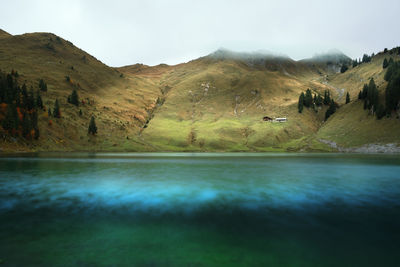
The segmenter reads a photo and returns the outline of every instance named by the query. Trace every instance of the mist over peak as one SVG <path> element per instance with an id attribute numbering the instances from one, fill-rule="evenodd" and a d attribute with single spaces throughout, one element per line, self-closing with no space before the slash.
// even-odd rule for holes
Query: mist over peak
<path id="1" fill-rule="evenodd" d="M 240 52 L 234 51 L 224 48 L 219 48 L 219 49 L 212 53 L 207 56 L 208 57 L 215 59 L 224 60 L 229 59 L 238 60 L 249 61 L 247 60 L 273 59 L 273 58 L 277 59 L 279 58 L 292 60 L 287 55 L 275 53 L 268 50 L 259 50 L 251 52 Z"/>
<path id="2" fill-rule="evenodd" d="M 341 51 L 338 49 L 334 48 L 322 53 L 317 53 L 311 58 L 305 60 L 308 61 L 325 62 L 342 63 L 342 64 L 351 61 L 351 58 L 346 55 Z"/>

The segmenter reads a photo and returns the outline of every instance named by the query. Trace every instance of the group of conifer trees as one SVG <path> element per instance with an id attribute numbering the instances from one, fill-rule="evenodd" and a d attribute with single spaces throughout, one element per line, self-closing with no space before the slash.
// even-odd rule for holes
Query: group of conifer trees
<path id="1" fill-rule="evenodd" d="M 49 117 L 53 116 L 55 118 L 61 118 L 61 111 L 58 99 L 56 99 L 53 110 L 53 113 L 49 107 L 48 112 Z"/>
<path id="2" fill-rule="evenodd" d="M 352 60 L 352 66 L 353 68 L 363 63 L 367 63 L 370 62 L 375 55 L 374 53 L 372 54 L 370 55 L 372 56 L 370 56 L 366 54 L 363 55 L 362 59 L 358 59 L 358 60 L 356 59 Z M 344 72 L 346 72 L 341 70 L 342 74 Z M 347 71 L 347 68 L 346 69 Z"/>
<path id="3" fill-rule="evenodd" d="M 362 91 L 359 92 L 358 99 L 363 100 L 364 100 L 364 109 L 366 109 L 371 110 L 373 114 L 376 114 L 377 118 L 380 119 L 385 115 L 385 109 L 383 105 L 384 104 L 379 103 L 379 92 L 375 83 L 374 79 L 372 78 L 369 83 L 368 85 L 364 84 Z"/>
<path id="4" fill-rule="evenodd" d="M 394 62 L 391 57 L 388 61 L 385 57 L 382 67 L 387 69 L 384 78 L 388 83 L 385 92 L 385 105 L 380 103 L 379 92 L 373 78 L 370 80 L 369 85 L 365 84 L 363 88 L 359 93 L 358 99 L 364 100 L 364 109 L 372 110 L 372 113 L 376 115 L 377 119 L 380 119 L 386 115 L 389 117 L 393 111 L 399 110 L 400 96 L 400 61 Z"/>
<path id="5" fill-rule="evenodd" d="M 302 113 L 304 107 L 310 108 L 311 107 L 315 108 L 317 106 L 321 106 L 323 102 L 323 101 L 322 97 L 318 94 L 319 95 L 314 94 L 314 98 L 313 96 L 310 89 L 307 89 L 305 95 L 304 92 L 302 92 L 299 97 L 298 105 L 298 109 L 299 113 Z"/>
<path id="6" fill-rule="evenodd" d="M 40 135 L 40 132 L 38 124 L 38 114 L 41 110 L 45 110 L 40 92 L 47 92 L 47 85 L 42 78 L 39 80 L 38 87 L 35 92 L 32 86 L 28 91 L 25 82 L 21 87 L 18 83 L 17 79 L 19 76 L 18 72 L 13 70 L 9 73 L 5 73 L 0 70 L 0 130 L 3 134 L 3 137 L 7 136 L 22 137 L 29 140 L 32 139 L 38 139 Z M 61 111 L 58 99 L 56 99 L 53 110 L 48 107 L 48 115 L 57 118 L 61 118 Z M 77 91 L 73 90 L 72 94 L 68 98 L 68 102 L 77 106 L 79 105 L 79 97 Z M 92 115 L 88 129 L 88 133 L 93 135 L 97 134 L 97 128 L 94 117 Z M 82 114 L 81 109 L 79 114 Z"/>
<path id="7" fill-rule="evenodd" d="M 394 63 L 393 58 L 390 58 L 388 61 L 387 58 L 385 58 L 383 62 L 383 66 L 382 64 L 383 69 L 387 68 L 388 66 Z"/>
<path id="8" fill-rule="evenodd" d="M 31 139 L 33 138 L 38 139 L 40 135 L 38 124 L 38 111 L 44 108 L 39 89 L 35 93 L 32 87 L 28 91 L 26 85 L 19 86 L 16 78 L 18 77 L 18 72 L 14 71 L 8 74 L 0 71 L 0 98 L 1 108 L 0 112 L 1 126 L 6 133 L 12 136 L 21 136 L 27 139 Z"/>
<path id="9" fill-rule="evenodd" d="M 303 91 L 299 96 L 298 107 L 298 113 L 302 113 L 304 107 L 310 108 L 311 107 L 316 111 L 318 111 L 317 107 L 319 107 L 323 105 L 329 105 L 329 107 L 325 114 L 325 119 L 327 119 L 336 111 L 337 105 L 331 97 L 329 89 L 324 91 L 324 95 L 323 97 L 319 94 L 314 94 L 314 97 L 312 94 L 311 90 L 307 89 L 305 95 Z"/>
<path id="10" fill-rule="evenodd" d="M 384 78 L 388 83 L 387 87 L 386 88 L 385 95 L 386 113 L 389 115 L 394 111 L 398 110 L 400 107 L 399 108 L 400 96 L 400 61 L 396 61 L 396 62 L 389 63 L 387 70 L 385 74 Z"/>

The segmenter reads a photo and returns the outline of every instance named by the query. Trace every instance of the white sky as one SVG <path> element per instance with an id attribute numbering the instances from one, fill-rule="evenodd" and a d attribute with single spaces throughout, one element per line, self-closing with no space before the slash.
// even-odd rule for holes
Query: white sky
<path id="1" fill-rule="evenodd" d="M 1 3 L 0 28 L 12 34 L 21 34 L 27 32 L 52 32 L 70 41 L 110 66 L 119 66 L 140 63 L 155 65 L 160 63 L 175 64 L 188 61 L 208 54 L 222 47 L 236 51 L 244 51 L 267 50 L 288 55 L 294 59 L 306 58 L 333 48 L 337 48 L 352 58 L 400 45 L 400 0 L 346 0 L 324 1 L 310 0 L 306 1 L 284 0 L 269 1 L 253 0 L 201 0 L 195 1 L 185 0 L 139 0 L 131 1 L 115 0 L 111 1 L 95 0 L 80 1 L 76 0 L 12 0 Z"/>

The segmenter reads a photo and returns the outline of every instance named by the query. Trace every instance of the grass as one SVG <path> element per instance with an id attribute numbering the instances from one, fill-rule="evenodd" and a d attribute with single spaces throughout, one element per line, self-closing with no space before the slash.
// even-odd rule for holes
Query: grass
<path id="1" fill-rule="evenodd" d="M 171 150 L 171 145 L 178 150 L 185 149 L 215 151 L 247 151 L 282 150 L 282 145 L 291 139 L 315 133 L 318 128 L 320 117 L 314 112 L 307 110 L 302 114 L 297 113 L 297 99 L 302 89 L 306 89 L 309 84 L 307 79 L 290 77 L 279 72 L 273 72 L 251 68 L 235 61 L 220 61 L 204 64 L 205 59 L 201 59 L 183 66 L 178 66 L 174 71 L 169 73 L 165 80 L 172 89 L 168 94 L 164 105 L 156 111 L 155 115 L 148 127 L 143 133 L 143 139 L 147 142 L 154 144 L 162 150 Z M 285 123 L 269 123 L 262 120 L 265 115 L 273 117 L 288 117 L 289 121 Z M 192 144 L 188 140 L 193 132 L 196 136 L 196 140 Z M 323 90 L 323 85 L 315 90 Z"/>
<path id="2" fill-rule="evenodd" d="M 321 128 L 318 132 L 317 137 L 319 139 L 325 139 L 333 141 L 339 145 L 345 147 L 356 147 L 372 143 L 378 144 L 393 143 L 399 143 L 400 123 L 397 118 L 387 118 L 385 117 L 378 121 L 376 117 L 368 113 L 368 111 L 364 110 L 362 101 L 355 101 L 350 104 L 342 106 Z"/>

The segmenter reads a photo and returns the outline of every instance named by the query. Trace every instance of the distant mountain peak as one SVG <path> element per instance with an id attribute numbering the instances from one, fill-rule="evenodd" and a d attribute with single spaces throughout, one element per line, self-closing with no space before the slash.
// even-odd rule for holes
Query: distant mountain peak
<path id="1" fill-rule="evenodd" d="M 324 55 L 345 55 L 342 51 L 336 48 L 332 48 L 330 49 L 326 52 L 321 53 L 322 55 L 326 54 Z"/>
<path id="2" fill-rule="evenodd" d="M 212 53 L 207 56 L 208 57 L 216 59 L 224 60 L 225 59 L 242 60 L 246 61 L 248 60 L 267 59 L 276 58 L 280 58 L 291 59 L 286 55 L 273 53 L 273 52 L 266 50 L 259 50 L 252 52 L 240 52 L 234 51 L 224 48 L 219 48 L 219 49 Z"/>
<path id="3" fill-rule="evenodd" d="M 326 52 L 316 54 L 311 58 L 307 60 L 310 61 L 321 61 L 325 62 L 326 61 L 330 61 L 336 63 L 341 63 L 346 62 L 351 60 L 351 58 L 346 55 L 341 51 L 337 49 L 331 49 Z"/>

